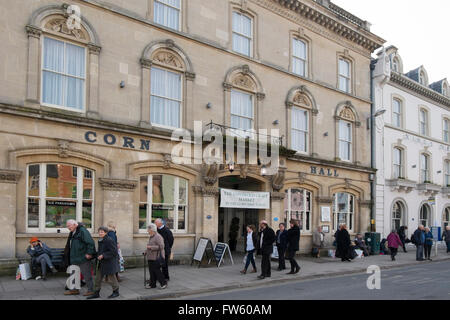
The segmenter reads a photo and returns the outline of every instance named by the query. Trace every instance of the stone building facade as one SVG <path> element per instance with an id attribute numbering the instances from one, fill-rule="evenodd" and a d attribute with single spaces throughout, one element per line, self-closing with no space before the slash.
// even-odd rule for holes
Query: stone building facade
<path id="1" fill-rule="evenodd" d="M 370 32 L 370 25 L 328 1 L 218 0 L 55 1 L 1 1 L 2 18 L 0 64 L 2 86 L 0 90 L 0 174 L 1 232 L 0 259 L 24 257 L 30 236 L 38 236 L 52 247 L 64 247 L 67 235 L 64 221 L 71 217 L 83 222 L 95 237 L 98 227 L 112 221 L 116 222 L 123 255 L 130 257 L 140 256 L 147 240 L 146 224 L 157 217 L 163 217 L 175 234 L 174 257 L 189 259 L 200 236 L 227 242 L 232 218 L 239 217 L 238 250 L 242 244 L 244 225 L 266 218 L 276 229 L 279 221 L 300 218 L 302 225 L 301 251 L 310 251 L 312 230 L 320 225 L 328 226 L 327 242 L 338 223 L 347 222 L 352 232 L 365 231 L 370 227 L 370 177 L 374 172 L 370 167 L 370 134 L 364 123 L 370 114 L 370 54 L 385 41 Z M 279 129 L 283 138 L 279 172 L 271 176 L 262 176 L 260 165 L 239 165 L 231 172 L 227 165 L 176 164 L 170 153 L 178 142 L 170 140 L 174 127 L 194 131 L 194 121 L 201 121 L 203 129 L 210 122 L 243 130 Z M 270 193 L 270 209 L 240 209 L 220 208 L 220 190 L 225 188 Z"/>
<path id="2" fill-rule="evenodd" d="M 402 60 L 397 48 L 391 46 L 379 52 L 374 73 L 375 99 L 376 110 L 385 109 L 385 114 L 377 119 L 376 138 L 376 166 L 377 170 L 376 207 L 377 231 L 386 237 L 393 228 L 397 229 L 401 226 L 407 226 L 409 230 L 407 236 L 409 237 L 420 224 L 430 227 L 434 226 L 443 228 L 449 223 L 450 217 L 449 187 L 450 183 L 450 137 L 449 133 L 450 115 L 450 104 L 449 85 L 446 79 L 430 84 L 426 71 L 423 66 L 409 72 L 404 73 Z"/>

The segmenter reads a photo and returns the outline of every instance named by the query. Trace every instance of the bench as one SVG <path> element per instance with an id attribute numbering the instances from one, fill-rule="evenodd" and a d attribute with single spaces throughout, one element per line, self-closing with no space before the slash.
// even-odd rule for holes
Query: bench
<path id="1" fill-rule="evenodd" d="M 57 270 L 60 271 L 64 271 L 64 248 L 51 248 L 51 259 L 52 263 Z M 35 264 L 37 263 L 32 263 L 31 267 L 32 271 L 32 276 L 35 277 L 42 272 L 41 271 L 40 265 Z"/>

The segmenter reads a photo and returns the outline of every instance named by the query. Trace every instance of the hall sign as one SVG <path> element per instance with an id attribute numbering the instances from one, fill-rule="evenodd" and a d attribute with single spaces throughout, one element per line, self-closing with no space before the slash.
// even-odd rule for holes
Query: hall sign
<path id="1" fill-rule="evenodd" d="M 98 133 L 94 131 L 87 131 L 84 136 L 86 141 L 90 143 L 97 143 L 99 142 L 109 146 L 118 146 L 126 148 L 134 149 L 138 149 L 142 150 L 149 151 L 150 147 L 150 140 L 146 140 L 142 139 L 136 140 L 133 138 L 125 136 L 119 137 L 111 133 L 105 134 L 101 136 L 96 134 Z"/>
<path id="2" fill-rule="evenodd" d="M 221 198 L 220 207 L 225 208 L 231 208 L 254 209 L 270 209 L 270 192 L 257 192 L 237 190 L 225 189 L 221 189 Z"/>
<path id="3" fill-rule="evenodd" d="M 324 176 L 335 177 L 339 177 L 338 171 L 335 169 L 325 168 L 313 166 L 311 166 L 311 174 L 319 175 Z"/>

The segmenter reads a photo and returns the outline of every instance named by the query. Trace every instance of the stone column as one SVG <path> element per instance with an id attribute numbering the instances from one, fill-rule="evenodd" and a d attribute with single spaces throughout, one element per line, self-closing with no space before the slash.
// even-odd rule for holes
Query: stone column
<path id="1" fill-rule="evenodd" d="M 318 204 L 317 221 L 318 225 L 315 226 L 315 228 L 318 226 L 328 226 L 329 228 L 329 233 L 325 233 L 325 245 L 331 245 L 334 240 L 333 236 L 335 231 L 333 228 L 334 221 L 332 204 L 333 206 L 333 198 L 324 196 L 325 197 L 317 196 L 316 200 Z M 321 207 L 329 207 L 330 209 L 330 222 L 322 222 L 321 217 Z M 314 229 L 311 230 L 314 231 Z M 315 216 L 314 214 L 313 217 Z"/>
<path id="2" fill-rule="evenodd" d="M 186 94 L 185 105 L 183 109 L 183 115 L 184 113 L 183 120 L 184 124 L 181 126 L 184 128 L 190 129 L 194 130 L 194 126 L 193 121 L 196 119 L 193 119 L 194 107 L 194 87 L 195 73 L 187 72 L 185 72 L 186 82 Z"/>
<path id="3" fill-rule="evenodd" d="M 356 225 L 359 231 L 360 232 L 364 233 L 370 230 L 371 221 L 370 218 L 370 213 L 371 201 L 369 200 L 360 200 L 360 206 L 359 223 L 360 224 Z"/>
<path id="4" fill-rule="evenodd" d="M 100 119 L 99 112 L 99 55 L 102 48 L 92 43 L 88 44 L 89 54 L 89 64 L 90 62 L 89 71 L 89 102 L 87 112 L 87 116 L 91 118 Z"/>
<path id="5" fill-rule="evenodd" d="M 26 100 L 29 104 L 34 105 L 40 105 L 39 92 L 39 84 L 40 80 L 39 77 L 40 73 L 39 66 L 40 65 L 39 60 L 40 55 L 39 51 L 40 45 L 40 38 L 42 31 L 41 29 L 31 25 L 26 25 L 26 31 L 28 35 L 28 56 L 27 79 L 27 89 Z"/>
<path id="6" fill-rule="evenodd" d="M 142 70 L 141 97 L 141 113 L 140 126 L 144 128 L 151 128 L 150 115 L 150 101 L 151 71 L 152 61 L 147 59 L 142 58 L 141 61 Z"/>
<path id="7" fill-rule="evenodd" d="M 133 214 L 135 206 L 134 199 L 134 191 L 138 184 L 138 181 L 134 180 L 124 180 L 99 178 L 99 181 L 104 193 L 103 220 L 103 225 L 107 225 L 108 221 L 114 221 L 118 229 L 118 237 L 123 256 L 129 256 L 134 254 L 133 241 L 133 222 L 134 224 Z"/>
<path id="8" fill-rule="evenodd" d="M 270 216 L 265 215 L 270 227 L 276 231 L 277 230 L 278 230 L 279 223 L 281 223 L 284 215 L 283 202 L 285 197 L 285 193 L 277 192 L 272 192 L 271 195 L 271 207 Z"/>
<path id="9" fill-rule="evenodd" d="M 19 171 L 0 169 L 0 202 L 1 206 L 0 225 L 1 242 L 0 247 L 0 259 L 8 259 L 15 258 L 16 251 L 16 197 L 17 184 L 23 172 Z"/>
<path id="10" fill-rule="evenodd" d="M 218 202 L 219 188 L 213 187 L 199 187 L 202 188 L 198 190 L 203 198 L 202 205 L 201 217 L 202 225 L 202 237 L 211 239 L 214 244 L 218 241 Z"/>

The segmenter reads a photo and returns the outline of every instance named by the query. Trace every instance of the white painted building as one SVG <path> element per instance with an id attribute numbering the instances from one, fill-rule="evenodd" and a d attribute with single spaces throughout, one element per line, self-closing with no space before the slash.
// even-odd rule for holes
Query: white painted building
<path id="1" fill-rule="evenodd" d="M 392 229 L 404 225 L 408 226 L 408 237 L 420 225 L 445 227 L 450 221 L 450 94 L 449 85 L 446 79 L 430 84 L 424 66 L 403 74 L 402 60 L 394 46 L 379 52 L 373 75 L 374 88 L 375 112 L 385 109 L 386 113 L 376 118 L 376 158 L 375 166 L 378 170 L 376 177 L 376 231 L 381 233 L 382 237 L 386 237 Z"/>

